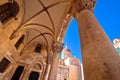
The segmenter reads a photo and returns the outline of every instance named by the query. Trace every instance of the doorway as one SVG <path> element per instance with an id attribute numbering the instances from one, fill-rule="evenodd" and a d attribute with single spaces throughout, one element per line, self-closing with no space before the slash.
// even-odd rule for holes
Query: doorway
<path id="1" fill-rule="evenodd" d="M 39 73 L 37 72 L 32 71 L 30 75 L 28 80 L 38 80 L 39 76 Z"/>
<path id="2" fill-rule="evenodd" d="M 24 67 L 22 66 L 18 66 L 14 74 L 11 79 L 12 80 L 19 80 L 20 77 L 24 69 Z"/>

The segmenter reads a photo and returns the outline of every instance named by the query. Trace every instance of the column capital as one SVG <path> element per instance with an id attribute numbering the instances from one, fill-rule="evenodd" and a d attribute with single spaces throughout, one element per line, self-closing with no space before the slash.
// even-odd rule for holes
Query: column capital
<path id="1" fill-rule="evenodd" d="M 63 48 L 63 46 L 64 44 L 60 42 L 55 42 L 54 47 L 54 52 L 59 54 L 62 50 Z"/>
<path id="2" fill-rule="evenodd" d="M 72 14 L 75 16 L 83 10 L 87 10 L 86 9 L 93 11 L 94 8 L 96 4 L 96 0 L 73 0 L 73 7 Z"/>

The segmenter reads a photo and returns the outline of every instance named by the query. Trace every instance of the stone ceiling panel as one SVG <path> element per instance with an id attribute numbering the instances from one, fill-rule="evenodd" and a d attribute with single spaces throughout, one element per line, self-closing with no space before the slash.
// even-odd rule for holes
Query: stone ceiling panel
<path id="1" fill-rule="evenodd" d="M 34 40 L 38 40 L 38 38 L 42 36 L 43 39 L 39 39 L 39 41 L 41 41 L 45 43 L 47 43 L 47 45 L 52 45 L 50 44 L 54 41 L 51 40 L 55 40 L 55 39 L 58 35 L 63 23 L 63 22 L 67 15 L 70 8 L 70 0 L 33 0 L 35 1 L 31 0 L 23 0 L 24 6 L 24 11 L 23 22 L 21 24 L 22 29 L 24 29 L 28 31 L 28 35 L 27 39 L 29 43 L 30 40 L 36 41 Z M 44 34 L 39 36 L 37 35 L 39 34 L 41 34 L 39 33 Z M 36 39 L 33 38 L 37 37 L 36 38 Z"/>
<path id="2" fill-rule="evenodd" d="M 25 8 L 24 12 L 25 10 L 24 15 L 23 21 L 25 22 L 26 21 L 36 14 L 43 9 L 42 5 L 40 4 L 38 0 L 33 0 L 35 1 L 31 0 L 23 0 L 24 2 L 24 10 Z"/>
<path id="3" fill-rule="evenodd" d="M 44 25 L 43 28 L 45 26 L 50 28 L 51 30 L 55 30 L 54 29 L 48 16 L 46 12 L 45 11 L 43 12 L 30 20 L 30 21 L 25 24 L 24 26 L 30 24 L 37 24 Z"/>
<path id="4" fill-rule="evenodd" d="M 46 6 L 48 6 L 52 4 L 57 4 L 62 3 L 70 0 L 39 0 Z"/>
<path id="5" fill-rule="evenodd" d="M 55 28 L 56 26 L 55 31 L 57 32 L 61 29 L 58 27 L 62 27 L 59 25 L 61 25 L 66 16 L 68 11 L 68 7 L 69 3 L 68 2 L 66 3 L 62 3 L 58 5 L 57 5 L 54 7 L 49 8 L 48 10 L 50 14 L 53 21 Z"/>

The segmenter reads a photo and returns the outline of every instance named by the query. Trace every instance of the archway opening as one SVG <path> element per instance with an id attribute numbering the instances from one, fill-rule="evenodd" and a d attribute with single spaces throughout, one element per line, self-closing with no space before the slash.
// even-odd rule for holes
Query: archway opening
<path id="1" fill-rule="evenodd" d="M 64 41 L 65 47 L 67 44 L 67 46 L 72 53 L 72 56 L 80 59 L 80 63 L 82 63 L 82 56 L 81 51 L 80 40 L 79 31 L 78 27 L 79 29 L 78 24 L 75 18 L 73 18 L 70 24 L 69 25 L 69 26 L 64 37 Z"/>

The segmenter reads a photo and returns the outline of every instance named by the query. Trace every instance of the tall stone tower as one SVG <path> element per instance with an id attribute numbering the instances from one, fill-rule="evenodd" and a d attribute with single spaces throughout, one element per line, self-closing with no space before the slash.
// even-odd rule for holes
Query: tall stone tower
<path id="1" fill-rule="evenodd" d="M 71 52 L 67 46 L 66 48 L 64 48 L 61 54 L 61 59 L 59 61 L 58 72 L 57 76 L 57 80 L 82 80 L 81 67 L 80 60 L 78 58 L 72 57 Z"/>

